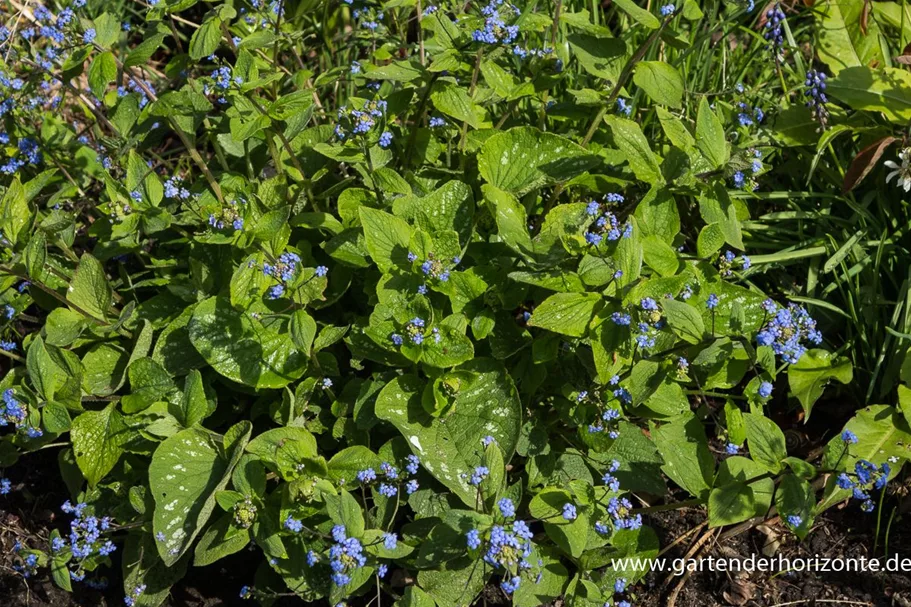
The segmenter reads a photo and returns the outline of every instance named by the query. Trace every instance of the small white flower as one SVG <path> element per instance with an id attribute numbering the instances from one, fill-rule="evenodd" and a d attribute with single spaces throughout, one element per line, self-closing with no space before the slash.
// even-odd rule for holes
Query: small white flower
<path id="1" fill-rule="evenodd" d="M 901 186 L 907 193 L 911 188 L 911 147 L 906 147 L 899 153 L 900 165 L 893 161 L 887 161 L 884 163 L 886 167 L 893 170 L 886 176 L 886 183 L 890 182 L 893 177 L 897 177 L 897 185 Z"/>

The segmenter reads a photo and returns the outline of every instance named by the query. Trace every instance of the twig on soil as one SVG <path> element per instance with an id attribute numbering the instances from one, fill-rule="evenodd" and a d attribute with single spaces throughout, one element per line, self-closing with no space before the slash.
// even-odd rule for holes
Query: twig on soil
<path id="1" fill-rule="evenodd" d="M 716 530 L 712 529 L 699 538 L 691 547 L 684 557 L 684 561 L 694 558 L 704 547 L 707 542 L 717 534 Z M 694 570 L 688 568 L 685 573 L 668 596 L 667 607 L 675 607 L 676 603 L 677 597 L 688 579 Z M 673 572 L 665 580 L 661 587 L 666 587 L 674 576 Z"/>
<path id="2" fill-rule="evenodd" d="M 780 603 L 770 606 L 773 607 L 784 607 L 803 604 L 818 604 L 823 603 L 830 604 L 853 605 L 870 607 L 874 607 L 874 603 L 866 602 L 854 601 L 835 599 L 803 599 L 784 603 Z"/>

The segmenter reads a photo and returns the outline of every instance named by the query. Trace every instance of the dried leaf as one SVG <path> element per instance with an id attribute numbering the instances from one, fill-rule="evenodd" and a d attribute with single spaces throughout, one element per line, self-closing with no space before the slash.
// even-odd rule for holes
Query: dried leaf
<path id="1" fill-rule="evenodd" d="M 867 175 L 871 171 L 887 148 L 899 138 L 891 136 L 887 136 L 875 142 L 864 149 L 857 154 L 846 173 L 843 186 L 843 192 L 847 193 L 857 186 Z"/>

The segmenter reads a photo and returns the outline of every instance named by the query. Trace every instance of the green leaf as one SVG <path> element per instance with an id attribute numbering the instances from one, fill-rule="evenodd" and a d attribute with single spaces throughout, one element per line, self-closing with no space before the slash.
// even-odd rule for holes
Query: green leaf
<path id="1" fill-rule="evenodd" d="M 112 289 L 106 278 L 103 267 L 99 261 L 88 253 L 83 253 L 67 292 L 67 300 L 95 318 L 103 320 L 111 304 L 112 298 Z"/>
<path id="2" fill-rule="evenodd" d="M 700 100 L 697 116 L 695 140 L 697 147 L 713 168 L 717 169 L 723 167 L 729 159 L 729 153 L 722 122 L 712 110 L 706 97 L 702 96 Z"/>
<path id="3" fill-rule="evenodd" d="M 641 199 L 635 210 L 638 226 L 644 236 L 655 235 L 670 245 L 680 232 L 680 217 L 675 198 L 667 189 L 655 186 Z"/>
<path id="4" fill-rule="evenodd" d="M 466 556 L 447 563 L 442 568 L 426 570 L 418 572 L 418 583 L 426 592 L 432 596 L 437 607 L 467 607 L 473 603 L 474 599 L 481 591 L 489 574 L 479 563 Z"/>
<path id="5" fill-rule="evenodd" d="M 317 328 L 315 320 L 303 309 L 298 309 L 291 315 L 290 332 L 291 338 L 297 348 L 302 352 L 309 355 L 316 334 Z"/>
<path id="6" fill-rule="evenodd" d="M 240 551 L 250 543 L 250 530 L 240 530 L 232 526 L 234 515 L 230 513 L 226 513 L 221 517 L 201 535 L 194 552 L 194 567 L 202 567 L 213 563 L 220 559 Z"/>
<path id="7" fill-rule="evenodd" d="M 889 121 L 898 124 L 906 124 L 911 118 L 911 73 L 901 69 L 885 67 L 875 70 L 865 66 L 846 67 L 835 78 L 828 80 L 826 92 L 855 110 L 882 112 Z"/>
<path id="8" fill-rule="evenodd" d="M 747 413 L 743 415 L 746 423 L 747 442 L 752 459 L 758 463 L 763 465 L 771 471 L 778 473 L 781 469 L 781 463 L 787 456 L 785 435 L 775 422 L 758 413 Z"/>
<path id="9" fill-rule="evenodd" d="M 508 462 L 517 444 L 521 422 L 521 407 L 514 384 L 500 364 L 490 359 L 477 358 L 460 367 L 461 381 L 454 395 L 450 412 L 442 423 L 427 412 L 421 402 L 424 385 L 415 376 L 405 376 L 395 379 L 385 386 L 377 398 L 375 409 L 378 418 L 391 422 L 403 434 L 414 454 L 419 457 L 424 467 L 444 485 L 471 507 L 475 506 L 477 491 L 468 482 L 472 469 L 481 464 L 483 451 L 481 441 L 486 436 L 493 436 L 504 453 L 504 460 Z"/>
<path id="10" fill-rule="evenodd" d="M 154 452 L 149 469 L 149 482 L 155 505 L 153 520 L 154 534 L 164 533 L 165 541 L 156 542 L 159 554 L 166 565 L 171 566 L 179 560 L 205 526 L 216 504 L 215 494 L 225 488 L 249 438 L 252 425 L 247 420 L 231 428 L 223 438 L 201 428 L 186 429 L 163 441 Z"/>
<path id="11" fill-rule="evenodd" d="M 96 35 L 94 41 L 95 44 L 103 48 L 108 48 L 120 37 L 121 27 L 119 19 L 111 13 L 105 12 L 95 19 L 93 24 L 96 31 Z"/>
<path id="12" fill-rule="evenodd" d="M 886 63 L 883 50 L 889 47 L 881 32 L 876 18 L 866 19 L 862 17 L 868 4 L 862 0 L 841 0 L 821 4 L 815 14 L 817 18 L 816 30 L 819 40 L 817 51 L 821 60 L 827 64 L 831 73 L 836 74 L 846 68 Z"/>
<path id="13" fill-rule="evenodd" d="M 134 607 L 159 607 L 169 595 L 170 587 L 184 576 L 187 566 L 187 558 L 181 559 L 173 566 L 166 565 L 159 556 L 154 538 L 149 532 L 133 533 L 128 534 L 123 549 L 122 564 L 125 596 L 132 596 L 136 588 L 142 586 L 144 590 L 135 600 Z"/>
<path id="14" fill-rule="evenodd" d="M 88 83 L 93 94 L 100 99 L 104 96 L 104 93 L 109 83 L 113 81 L 117 74 L 117 68 L 116 61 L 111 51 L 105 51 L 94 58 L 89 69 L 88 76 Z"/>
<path id="15" fill-rule="evenodd" d="M 200 422 L 212 412 L 206 397 L 201 375 L 198 370 L 192 369 L 188 374 L 185 381 L 183 394 L 180 399 L 180 405 L 178 413 L 176 416 L 186 428 L 190 428 Z"/>
<path id="16" fill-rule="evenodd" d="M 746 483 L 736 482 L 714 488 L 711 492 L 708 501 L 708 520 L 710 528 L 738 523 L 748 519 L 755 515 L 755 499 L 752 489 Z"/>
<path id="17" fill-rule="evenodd" d="M 717 222 L 711 223 L 703 227 L 700 232 L 697 241 L 697 253 L 699 257 L 705 259 L 709 258 L 719 251 L 725 242 L 725 237 L 722 224 Z"/>
<path id="18" fill-rule="evenodd" d="M 439 111 L 461 122 L 465 122 L 476 129 L 491 127 L 491 122 L 486 120 L 486 111 L 471 100 L 466 89 L 457 85 L 447 82 L 438 81 L 431 96 L 432 103 Z"/>
<path id="19" fill-rule="evenodd" d="M 352 494 L 342 488 L 339 495 L 324 494 L 323 498 L 326 504 L 327 513 L 333 522 L 337 525 L 343 525 L 346 529 L 346 533 L 351 537 L 359 538 L 363 536 L 365 529 L 365 523 L 360 504 Z"/>
<path id="20" fill-rule="evenodd" d="M 637 22 L 651 30 L 657 29 L 661 23 L 657 17 L 647 10 L 640 7 L 632 0 L 613 0 L 615 4 Z"/>
<path id="21" fill-rule="evenodd" d="M 95 486 L 114 468 L 124 451 L 124 447 L 134 435 L 134 431 L 127 426 L 115 403 L 111 403 L 105 409 L 98 411 L 88 411 L 81 414 L 73 420 L 71 432 L 72 443 L 78 466 L 91 487 Z"/>
<path id="22" fill-rule="evenodd" d="M 0 234 L 14 246 L 18 241 L 21 232 L 32 220 L 32 215 L 25 192 L 18 177 L 15 177 L 6 190 L 0 200 Z"/>
<path id="23" fill-rule="evenodd" d="M 797 363 L 790 365 L 788 369 L 788 378 L 790 389 L 799 400 L 806 414 L 808 420 L 814 404 L 822 394 L 827 383 L 833 379 L 843 384 L 849 384 L 853 378 L 853 368 L 849 359 L 836 356 L 829 352 L 821 349 L 811 349 L 804 353 Z"/>
<path id="24" fill-rule="evenodd" d="M 204 21 L 199 28 L 193 34 L 190 40 L 189 51 L 191 59 L 195 60 L 199 60 L 212 54 L 218 48 L 222 34 L 221 28 L 223 23 L 218 17 L 212 16 Z"/>
<path id="25" fill-rule="evenodd" d="M 43 339 L 39 335 L 28 348 L 26 361 L 29 378 L 41 397 L 47 400 L 53 400 L 57 387 L 65 380 L 64 373 L 58 366 L 47 352 Z"/>
<path id="26" fill-rule="evenodd" d="M 676 335 L 690 343 L 696 344 L 701 342 L 705 335 L 705 326 L 700 312 L 688 303 L 671 299 L 661 301 L 661 306 L 666 316 L 668 324 Z"/>
<path id="27" fill-rule="evenodd" d="M 686 414 L 654 429 L 653 436 L 655 443 L 665 462 L 661 469 L 675 482 L 697 498 L 707 498 L 711 488 L 714 475 L 714 459 L 709 449 L 703 426 L 700 420 L 692 414 Z"/>
<path id="28" fill-rule="evenodd" d="M 649 143 L 638 124 L 630 120 L 616 116 L 609 116 L 607 120 L 612 132 L 616 144 L 626 157 L 632 171 L 638 179 L 650 184 L 660 183 L 663 179 L 658 159 L 651 149 Z"/>
<path id="29" fill-rule="evenodd" d="M 748 513 L 744 510 L 736 510 L 737 516 L 730 516 L 724 524 L 732 524 L 754 517 L 764 517 L 770 509 L 775 488 L 775 480 L 769 477 L 767 468 L 746 457 L 738 456 L 731 456 L 723 460 L 719 465 L 718 472 L 715 482 L 716 487 L 723 487 L 731 484 L 746 485 L 751 491 L 751 498 L 749 503 L 753 510 Z M 738 522 L 735 518 L 741 518 Z"/>
<path id="30" fill-rule="evenodd" d="M 911 425 L 911 390 L 905 384 L 898 384 L 898 407 L 908 424 Z"/>
<path id="31" fill-rule="evenodd" d="M 189 337 L 194 347 L 214 369 L 227 378 L 256 388 L 279 388 L 302 376 L 307 364 L 307 356 L 296 349 L 289 335 L 277 332 L 274 322 L 267 325 L 252 316 L 253 312 L 269 314 L 268 308 L 257 310 L 259 304 L 255 304 L 246 312 L 239 312 L 231 307 L 229 301 L 222 297 L 212 297 L 200 303 L 196 308 L 188 325 Z"/>
<path id="32" fill-rule="evenodd" d="M 170 392 L 175 391 L 176 387 L 165 369 L 158 363 L 151 358 L 143 357 L 132 362 L 128 369 L 128 375 L 131 387 L 131 394 L 122 397 L 121 403 L 124 413 L 131 414 L 144 410 Z"/>
<path id="33" fill-rule="evenodd" d="M 645 91 L 656 103 L 675 108 L 681 107 L 684 90 L 684 81 L 677 69 L 662 61 L 642 61 L 636 65 L 633 82 Z M 623 0 L 631 3 L 631 0 Z"/>
<path id="34" fill-rule="evenodd" d="M 655 271 L 662 276 L 672 276 L 676 274 L 680 266 L 680 262 L 677 253 L 667 242 L 655 235 L 649 235 L 642 238 L 643 256 L 645 263 Z"/>
<path id="35" fill-rule="evenodd" d="M 526 583 L 530 580 L 524 579 L 517 590 L 513 595 L 513 606 L 518 607 L 536 607 L 549 604 L 562 595 L 569 579 L 569 573 L 554 551 L 538 546 L 532 556 L 528 559 L 532 566 L 528 574 L 535 583 Z"/>
<path id="36" fill-rule="evenodd" d="M 586 332 L 593 316 L 602 300 L 600 295 L 593 293 L 556 293 L 544 300 L 534 311 L 527 324 L 561 334 L 576 337 L 582 337 Z"/>
<path id="37" fill-rule="evenodd" d="M 567 38 L 574 55 L 585 71 L 594 76 L 613 82 L 617 80 L 628 58 L 627 46 L 623 39 L 577 33 L 573 33 Z"/>
<path id="38" fill-rule="evenodd" d="M 853 473 L 856 462 L 862 459 L 877 465 L 883 464 L 891 458 L 908 459 L 908 446 L 911 442 L 911 426 L 895 408 L 884 405 L 874 405 L 860 410 L 843 428 L 852 432 L 859 438 L 857 444 L 847 444 L 840 438 L 840 432 L 834 432 L 833 436 L 825 448 L 822 464 L 822 469 L 835 469 Z M 836 481 L 837 475 L 831 474 L 827 484 L 824 497 L 816 507 L 819 513 L 851 496 L 851 491 L 838 488 Z M 897 474 L 902 467 L 892 465 L 892 475 Z"/>
<path id="39" fill-rule="evenodd" d="M 815 493 L 810 484 L 805 480 L 791 474 L 786 474 L 782 479 L 776 494 L 776 506 L 783 521 L 790 516 L 795 515 L 801 517 L 801 524 L 795 528 L 788 524 L 789 528 L 793 529 L 800 539 L 806 538 L 812 525 L 816 502 Z"/>
<path id="40" fill-rule="evenodd" d="M 363 226 L 366 245 L 371 257 L 381 271 L 387 271 L 395 266 L 406 267 L 411 266 L 407 258 L 409 245 L 411 241 L 412 229 L 405 221 L 386 212 L 362 206 L 359 210 L 359 216 Z"/>
<path id="41" fill-rule="evenodd" d="M 518 127 L 498 133 L 488 139 L 481 148 L 478 159 L 478 167 L 481 175 L 488 184 L 521 196 L 542 186 L 565 182 L 579 175 L 597 163 L 597 158 L 572 141 L 554 134 L 542 132 L 532 127 Z"/>

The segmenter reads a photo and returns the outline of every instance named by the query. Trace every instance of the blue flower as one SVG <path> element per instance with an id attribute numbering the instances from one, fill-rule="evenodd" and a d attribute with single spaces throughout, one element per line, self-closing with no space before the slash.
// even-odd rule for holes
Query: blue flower
<path id="1" fill-rule="evenodd" d="M 445 119 L 438 117 L 430 117 L 429 124 L 430 128 L 437 128 L 445 126 L 446 122 Z"/>
<path id="2" fill-rule="evenodd" d="M 566 503 L 563 507 L 562 512 L 562 516 L 565 520 L 570 521 L 574 521 L 577 517 L 577 511 L 576 506 L 571 503 Z"/>
<path id="3" fill-rule="evenodd" d="M 366 483 L 376 480 L 377 477 L 375 472 L 372 468 L 368 468 L 360 471 L 356 475 L 356 477 L 359 482 Z"/>
<path id="4" fill-rule="evenodd" d="M 812 69 L 807 72 L 805 83 L 805 91 L 804 93 L 807 98 L 806 105 L 813 113 L 813 119 L 820 123 L 821 128 L 825 126 L 829 114 L 826 107 L 828 100 L 825 92 L 827 87 L 826 83 L 827 77 L 825 73 Z"/>
<path id="5" fill-rule="evenodd" d="M 822 335 L 816 328 L 816 323 L 804 308 L 792 303 L 787 308 L 779 309 L 757 335 L 757 343 L 761 346 L 770 346 L 777 355 L 782 357 L 785 362 L 792 364 L 796 363 L 807 349 L 805 344 L 819 345 L 822 341 Z M 765 310 L 770 310 L 764 305 Z"/>
<path id="6" fill-rule="evenodd" d="M 284 527 L 290 531 L 295 533 L 299 533 L 303 529 L 303 525 L 301 521 L 294 518 L 289 514 L 284 523 Z"/>
<path id="7" fill-rule="evenodd" d="M 716 309 L 719 303 L 719 297 L 713 293 L 708 296 L 706 303 L 706 307 L 710 310 Z"/>
<path id="8" fill-rule="evenodd" d="M 83 39 L 84 44 L 91 44 L 95 40 L 96 36 L 96 31 L 93 27 L 84 32 Z"/>
<path id="9" fill-rule="evenodd" d="M 793 514 L 786 517 L 787 523 L 793 527 L 800 527 L 803 522 L 802 516 Z"/>
<path id="10" fill-rule="evenodd" d="M 392 133 L 388 131 L 384 131 L 381 135 L 379 139 L 379 144 L 381 148 L 387 148 L 391 145 L 393 138 Z"/>
<path id="11" fill-rule="evenodd" d="M 384 547 L 388 550 L 395 550 L 397 546 L 398 536 L 394 533 L 385 533 L 383 536 Z"/>
<path id="12" fill-rule="evenodd" d="M 725 449 L 726 453 L 732 455 L 736 455 L 739 451 L 739 446 L 733 443 L 728 443 Z"/>
<path id="13" fill-rule="evenodd" d="M 470 485 L 476 486 L 480 485 L 483 480 L 489 475 L 489 469 L 485 466 L 479 466 L 475 468 L 475 469 L 469 481 Z"/>
<path id="14" fill-rule="evenodd" d="M 466 535 L 467 544 L 470 549 L 475 550 L 479 548 L 481 544 L 481 541 L 479 531 L 476 529 L 471 529 Z"/>
<path id="15" fill-rule="evenodd" d="M 0 495 L 5 495 L 10 493 L 11 489 L 11 482 L 8 478 L 0 479 Z"/>
<path id="16" fill-rule="evenodd" d="M 614 584 L 614 593 L 624 593 L 626 589 L 628 583 L 625 578 L 618 578 Z"/>
<path id="17" fill-rule="evenodd" d="M 511 578 L 505 579 L 501 582 L 501 587 L 506 594 L 512 594 L 519 588 L 521 580 L 520 576 L 512 576 Z"/>
<path id="18" fill-rule="evenodd" d="M 503 498 L 497 503 L 498 507 L 502 514 L 506 518 L 514 518 L 516 511 L 515 506 L 512 500 L 508 498 Z"/>
<path id="19" fill-rule="evenodd" d="M 854 444 L 858 443 L 858 437 L 851 430 L 845 429 L 841 434 L 841 440 L 848 444 Z"/>
<path id="20" fill-rule="evenodd" d="M 671 15 L 675 12 L 675 5 L 671 4 L 661 6 L 660 10 L 660 14 L 664 17 Z"/>
<path id="21" fill-rule="evenodd" d="M 328 268 L 325 266 L 320 265 L 316 267 L 315 272 L 316 276 L 322 277 L 326 276 L 328 272 Z"/>
<path id="22" fill-rule="evenodd" d="M 761 398 L 768 398 L 771 396 L 773 389 L 773 384 L 769 382 L 765 381 L 760 384 L 758 389 L 758 393 Z"/>

